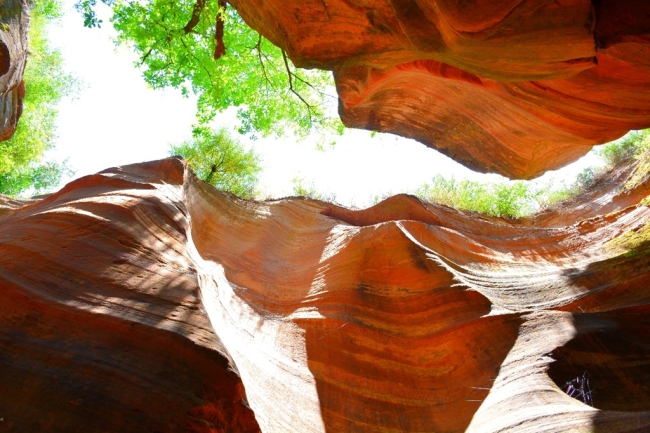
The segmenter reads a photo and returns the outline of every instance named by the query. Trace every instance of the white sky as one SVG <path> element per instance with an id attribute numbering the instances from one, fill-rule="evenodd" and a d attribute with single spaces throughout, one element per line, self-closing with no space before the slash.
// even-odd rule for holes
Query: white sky
<path id="1" fill-rule="evenodd" d="M 50 27 L 49 35 L 52 45 L 61 50 L 68 70 L 83 81 L 84 87 L 74 99 L 61 101 L 58 122 L 58 139 L 55 150 L 49 152 L 45 157 L 61 160 L 69 157 L 69 165 L 77 171 L 74 179 L 110 167 L 167 157 L 169 145 L 191 138 L 191 128 L 195 114 L 195 98 L 184 98 L 176 89 L 156 90 L 150 89 L 133 63 L 138 58 L 126 47 L 115 47 L 113 40 L 115 34 L 106 15 L 101 29 L 84 29 L 82 18 L 73 8 L 75 0 L 64 0 L 65 14 L 59 24 Z M 292 178 L 301 177 L 319 191 L 336 194 L 336 201 L 342 204 L 363 207 L 371 205 L 373 197 L 414 190 L 437 174 L 459 178 L 484 178 L 443 155 L 415 141 L 380 133 L 371 138 L 368 131 L 351 130 L 338 139 L 335 147 L 320 151 L 315 146 L 316 137 L 299 142 L 292 139 L 260 139 L 253 142 L 241 139 L 261 156 L 263 169 L 260 178 L 260 188 L 269 198 L 292 195 Z M 592 157 L 562 171 L 575 173 L 594 161 Z M 233 116 L 225 115 L 218 122 L 224 126 L 232 126 Z M 102 12 L 107 10 L 101 3 L 98 8 Z"/>

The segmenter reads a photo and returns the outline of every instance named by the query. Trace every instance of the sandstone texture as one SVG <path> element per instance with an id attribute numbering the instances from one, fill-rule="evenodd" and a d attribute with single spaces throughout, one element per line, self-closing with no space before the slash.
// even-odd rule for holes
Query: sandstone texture
<path id="1" fill-rule="evenodd" d="M 182 160 L 174 158 L 110 169 L 76 180 L 50 196 L 25 200 L 0 197 L 0 432 L 426 432 L 650 432 L 650 182 L 646 162 L 618 168 L 577 200 L 529 219 L 515 221 L 476 216 L 399 194 L 366 210 L 354 210 L 298 197 L 264 202 L 242 201 L 197 179 Z M 345 125 L 411 136 L 476 169 L 527 179 L 575 159 L 595 145 L 617 138 L 630 129 L 650 126 L 650 1 L 568 0 L 457 1 L 453 0 L 231 0 L 248 24 L 286 51 L 297 66 L 333 70 L 340 101 L 339 110 Z M 27 4 L 9 0 L 3 6 L 0 48 L 0 140 L 11 136 L 21 111 Z"/>
<path id="2" fill-rule="evenodd" d="M 586 153 L 592 146 L 616 139 L 631 129 L 650 128 L 650 2 L 643 0 L 509 0 L 505 1 L 411 0 L 231 0 L 231 4 L 253 28 L 287 52 L 297 66 L 332 70 L 339 96 L 339 113 L 345 126 L 388 132 L 417 140 L 444 153 L 476 171 L 499 173 L 514 178 L 530 179 L 570 163 Z M 24 88 L 22 81 L 27 48 L 26 35 L 29 8 L 25 0 L 7 0 L 0 10 L 0 141 L 11 137 L 21 113 Z"/>
<path id="3" fill-rule="evenodd" d="M 634 177 L 633 167 L 622 168 L 583 197 L 559 210 L 516 222 L 467 214 L 400 194 L 366 210 L 351 210 L 318 201 L 294 198 L 265 202 L 245 202 L 197 180 L 181 159 L 171 159 L 110 169 L 75 181 L 45 199 L 0 200 L 0 431 L 87 432 L 113 431 L 278 432 L 548 432 L 567 431 L 634 432 L 650 430 L 650 266 L 649 183 L 647 174 Z M 593 406 L 567 395 L 562 388 L 587 374 Z"/>
<path id="4" fill-rule="evenodd" d="M 442 0 L 245 0 L 232 0 L 232 4 L 253 28 L 286 51 L 297 66 L 333 70 L 339 97 L 339 113 L 346 126 L 388 132 L 415 139 L 446 154 L 473 169 L 518 178 L 532 178 L 570 162 L 585 154 L 593 145 L 611 141 L 629 130 L 650 127 L 650 2 L 643 0 L 571 0 L 563 1 L 541 0 L 474 1 Z"/>
<path id="5" fill-rule="evenodd" d="M 27 0 L 3 0 L 0 10 L 0 141 L 7 140 L 13 135 L 22 112 L 22 102 L 25 92 L 23 77 L 27 55 L 27 35 L 29 19 L 29 8 Z"/>

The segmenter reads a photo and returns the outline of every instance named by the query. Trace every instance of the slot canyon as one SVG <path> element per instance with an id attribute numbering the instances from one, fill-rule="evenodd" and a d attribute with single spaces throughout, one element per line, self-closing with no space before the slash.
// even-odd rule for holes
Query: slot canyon
<path id="1" fill-rule="evenodd" d="M 73 181 L 53 194 L 24 200 L 0 195 L 0 432 L 438 432 L 650 432 L 650 156 L 620 166 L 569 203 L 517 220 L 460 211 L 401 193 L 366 209 L 351 209 L 322 201 L 297 197 L 263 201 L 243 200 L 200 181 L 181 157 L 111 168 Z M 646 0 L 503 0 L 229 0 L 247 24 L 284 50 L 297 67 L 332 70 L 339 98 L 339 114 L 345 126 L 392 133 L 417 140 L 478 171 L 528 180 L 574 161 L 596 146 L 650 125 L 650 3 Z M 0 139 L 9 138 L 21 116 L 29 3 L 9 0 L 2 7 L 0 39 Z M 567 385 L 577 387 L 588 376 L 591 404 L 566 394 Z"/>

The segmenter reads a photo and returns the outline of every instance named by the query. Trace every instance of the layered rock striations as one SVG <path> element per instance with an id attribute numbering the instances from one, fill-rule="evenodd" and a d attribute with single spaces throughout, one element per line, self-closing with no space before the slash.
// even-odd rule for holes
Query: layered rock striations
<path id="1" fill-rule="evenodd" d="M 196 271 L 187 253 L 187 211 L 182 199 L 183 167 L 177 160 L 108 171 L 76 181 L 48 198 L 22 203 L 5 199 L 0 211 L 0 370 L 0 431 L 103 432 L 171 432 L 258 431 L 253 414 L 245 405 L 244 389 L 227 358 L 227 353 L 202 307 Z"/>
<path id="2" fill-rule="evenodd" d="M 412 196 L 396 196 L 366 210 L 351 210 L 318 201 L 294 198 L 265 202 L 242 201 L 197 180 L 180 159 L 172 159 L 111 169 L 80 179 L 45 199 L 20 202 L 4 199 L 0 212 L 0 418 L 0 431 L 32 431 L 363 432 L 638 431 L 650 429 L 650 353 L 647 337 L 650 326 L 648 177 L 643 175 L 623 189 L 631 170 L 620 170 L 609 184 L 600 184 L 601 197 L 586 196 L 559 211 L 549 211 L 532 220 L 514 221 L 480 217 L 421 202 Z M 582 391 L 593 398 L 593 406 L 567 395 L 562 388 L 584 377 Z"/>
<path id="3" fill-rule="evenodd" d="M 291 0 L 285 1 L 235 0 L 231 2 L 249 25 L 287 52 L 297 66 L 332 70 L 339 96 L 339 113 L 346 126 L 393 133 L 418 140 L 479 171 L 500 173 L 513 178 L 532 178 L 562 166 L 585 154 L 594 145 L 611 141 L 629 130 L 650 127 L 650 3 L 645 0 L 572 0 L 559 2 L 548 0 L 470 1 L 444 0 Z M 0 141 L 11 137 L 22 111 L 24 88 L 22 80 L 27 50 L 28 5 L 25 1 L 10 0 L 0 10 Z"/>
<path id="4" fill-rule="evenodd" d="M 323 202 L 296 198 L 264 202 L 243 201 L 197 180 L 181 159 L 171 159 L 111 169 L 77 180 L 47 198 L 23 200 L 0 197 L 0 431 L 158 432 L 551 432 L 562 431 L 633 432 L 650 430 L 650 259 L 650 184 L 646 168 L 623 167 L 577 200 L 528 220 L 514 221 L 480 217 L 399 195 L 366 210 L 351 210 Z M 650 126 L 650 3 L 641 0 L 460 2 L 448 0 L 319 0 L 272 2 L 231 0 L 247 22 L 288 53 L 298 66 L 333 70 L 340 99 L 340 113 L 345 125 L 398 133 L 437 148 L 473 168 L 527 179 L 579 157 L 595 144 L 614 139 L 630 129 Z M 5 3 L 0 38 L 0 140 L 10 137 L 20 113 L 27 5 Z"/>
<path id="5" fill-rule="evenodd" d="M 548 170 L 558 168 L 585 154 L 593 145 L 611 141 L 629 130 L 650 127 L 650 5 L 647 1 L 577 0 L 562 2 L 536 0 L 487 2 L 446 0 L 335 0 L 231 1 L 247 23 L 284 50 L 298 66 L 333 70 L 339 97 L 339 113 L 346 126 L 394 133 L 418 140 L 479 171 L 494 172 L 517 178 L 533 178 Z"/>

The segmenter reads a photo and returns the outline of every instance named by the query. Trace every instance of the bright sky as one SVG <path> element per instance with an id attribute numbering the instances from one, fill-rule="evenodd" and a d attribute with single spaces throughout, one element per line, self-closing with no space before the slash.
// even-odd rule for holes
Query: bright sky
<path id="1" fill-rule="evenodd" d="M 116 47 L 113 41 L 115 34 L 105 13 L 107 8 L 100 3 L 98 9 L 104 22 L 101 29 L 84 29 L 82 17 L 72 8 L 76 0 L 64 0 L 65 15 L 59 24 L 49 27 L 51 44 L 61 50 L 68 70 L 83 82 L 83 89 L 75 98 L 61 102 L 58 123 L 58 140 L 55 149 L 45 157 L 61 160 L 69 157 L 69 165 L 76 170 L 76 178 L 111 167 L 167 157 L 169 145 L 191 138 L 191 128 L 195 113 L 195 98 L 184 98 L 176 89 L 156 90 L 150 89 L 133 63 L 138 58 L 126 47 Z M 482 177 L 441 154 L 415 141 L 384 134 L 371 137 L 368 131 L 350 130 L 338 140 L 335 147 L 320 151 L 315 148 L 316 137 L 299 142 L 291 138 L 277 139 L 241 140 L 261 155 L 263 170 L 260 177 L 260 189 L 269 197 L 292 196 L 292 178 L 304 178 L 306 186 L 312 184 L 319 191 L 336 194 L 336 202 L 346 205 L 365 207 L 372 204 L 372 197 L 412 191 L 438 174 L 460 178 L 478 179 Z M 576 173 L 593 161 L 592 157 L 562 171 Z M 219 119 L 220 125 L 233 127 L 233 116 L 226 115 Z"/>

